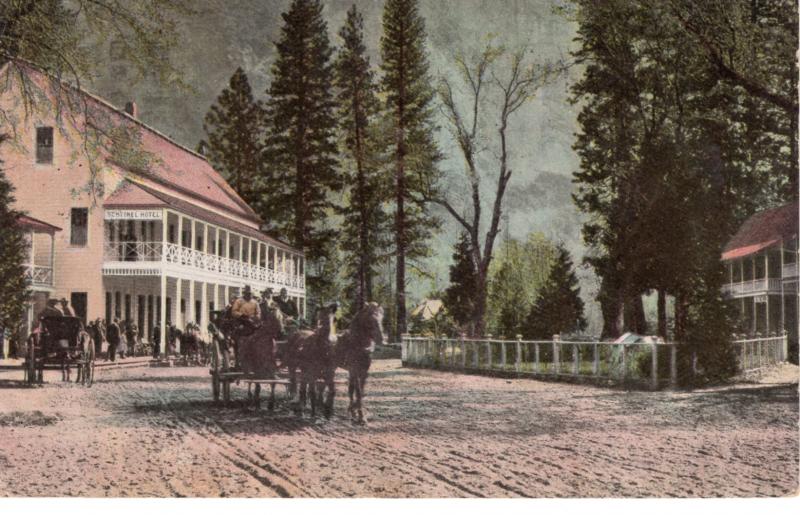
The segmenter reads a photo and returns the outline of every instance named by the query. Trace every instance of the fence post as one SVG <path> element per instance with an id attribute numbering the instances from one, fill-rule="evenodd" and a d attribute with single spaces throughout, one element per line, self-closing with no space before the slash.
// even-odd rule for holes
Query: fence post
<path id="1" fill-rule="evenodd" d="M 658 349 L 657 344 L 654 343 L 652 346 L 652 373 L 651 371 L 652 389 L 654 390 L 658 389 Z"/>
<path id="2" fill-rule="evenodd" d="M 466 368 L 466 351 L 464 339 L 464 333 L 460 333 L 460 342 L 459 348 L 460 346 L 461 360 L 461 368 L 464 369 Z"/>
<path id="3" fill-rule="evenodd" d="M 401 335 L 401 362 L 404 363 L 408 362 L 408 347 L 411 343 L 406 339 L 405 335 Z"/>
<path id="4" fill-rule="evenodd" d="M 488 333 L 487 338 L 486 344 L 487 356 L 487 368 L 491 370 L 492 368 L 492 358 L 491 339 L 492 335 Z"/>
<path id="5" fill-rule="evenodd" d="M 553 365 L 555 374 L 560 374 L 560 358 L 559 354 L 560 348 L 560 335 L 553 335 Z"/>
<path id="6" fill-rule="evenodd" d="M 471 343 L 471 345 L 473 349 L 473 360 L 474 368 L 477 369 L 479 368 L 479 353 L 480 351 L 478 342 L 473 340 Z"/>
<path id="7" fill-rule="evenodd" d="M 455 343 L 454 339 L 449 341 L 450 345 L 451 354 L 450 359 L 450 366 L 451 368 L 455 368 Z"/>
<path id="8" fill-rule="evenodd" d="M 625 381 L 627 377 L 626 354 L 626 346 L 625 344 L 621 344 L 621 358 L 622 374 L 622 378 L 623 382 Z"/>
<path id="9" fill-rule="evenodd" d="M 599 347 L 597 343 L 594 343 L 593 348 L 593 374 L 598 376 L 599 372 Z"/>
<path id="10" fill-rule="evenodd" d="M 670 385 L 674 387 L 677 385 L 677 345 L 673 343 L 671 347 L 670 364 Z"/>
<path id="11" fill-rule="evenodd" d="M 541 373 L 540 362 L 540 352 L 539 343 L 535 341 L 534 345 L 535 359 L 535 372 L 537 373 Z"/>
<path id="12" fill-rule="evenodd" d="M 506 369 L 507 353 L 507 348 L 505 340 L 501 342 L 501 369 L 505 370 Z"/>
<path id="13" fill-rule="evenodd" d="M 515 365 L 515 371 L 520 373 L 521 367 L 521 353 L 522 355 L 521 343 L 522 335 L 518 333 L 517 338 L 516 344 Z"/>
<path id="14" fill-rule="evenodd" d="M 577 343 L 573 345 L 573 375 L 579 375 L 580 365 L 580 351 L 579 346 Z"/>

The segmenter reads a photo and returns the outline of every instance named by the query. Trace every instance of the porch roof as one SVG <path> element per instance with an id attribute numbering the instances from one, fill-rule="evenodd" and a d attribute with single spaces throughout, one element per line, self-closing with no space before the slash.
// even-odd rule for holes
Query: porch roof
<path id="1" fill-rule="evenodd" d="M 747 256 L 774 245 L 781 241 L 797 237 L 798 231 L 798 201 L 793 202 L 785 205 L 757 213 L 747 219 L 723 250 L 722 260 L 729 260 Z"/>
<path id="2" fill-rule="evenodd" d="M 284 242 L 265 234 L 260 231 L 226 217 L 207 210 L 197 205 L 156 190 L 142 184 L 125 181 L 103 203 L 104 208 L 136 208 L 140 209 L 155 208 L 170 208 L 186 215 L 260 241 L 281 249 L 302 255 L 303 253 Z"/>
<path id="3" fill-rule="evenodd" d="M 41 232 L 51 234 L 57 231 L 61 231 L 61 228 L 35 218 L 23 214 L 18 216 L 16 219 L 16 223 L 20 226 L 34 231 L 35 232 Z"/>

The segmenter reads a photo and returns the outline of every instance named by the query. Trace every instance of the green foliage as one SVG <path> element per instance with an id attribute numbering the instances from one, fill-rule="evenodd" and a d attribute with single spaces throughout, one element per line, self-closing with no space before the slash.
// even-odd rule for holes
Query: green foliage
<path id="1" fill-rule="evenodd" d="M 559 245 L 557 249 L 557 256 L 552 265 L 548 279 L 539 291 L 538 296 L 527 315 L 522 333 L 528 339 L 549 339 L 555 334 L 579 332 L 585 329 L 586 321 L 583 315 L 584 304 L 580 296 L 580 290 L 570 254 L 563 246 Z"/>
<path id="2" fill-rule="evenodd" d="M 17 225 L 16 219 L 21 213 L 10 208 L 14 201 L 13 192 L 13 187 L 5 176 L 4 172 L 0 168 L 0 333 L 7 328 L 16 328 L 22 319 L 29 293 L 24 271 L 24 264 L 27 258 L 28 246 L 24 231 Z M 0 136 L 0 145 L 6 140 L 6 136 Z"/>
<path id="3" fill-rule="evenodd" d="M 229 84 L 221 93 L 206 115 L 204 121 L 204 129 L 207 135 L 206 156 L 215 169 L 223 175 L 226 180 L 248 205 L 257 207 L 261 201 L 262 191 L 265 187 L 262 181 L 263 169 L 263 152 L 262 135 L 264 120 L 264 110 L 262 105 L 254 99 L 248 79 L 243 69 L 239 66 L 230 79 Z"/>
<path id="4" fill-rule="evenodd" d="M 396 324 L 394 337 L 405 332 L 406 322 L 405 290 L 406 286 L 406 260 L 414 261 L 429 255 L 430 249 L 427 241 L 440 224 L 425 204 L 414 200 L 420 191 L 430 192 L 436 189 L 440 173 L 436 165 L 441 157 L 434 141 L 433 90 L 428 72 L 428 61 L 425 48 L 425 25 L 416 0 L 387 0 L 383 14 L 383 35 L 381 39 L 382 72 L 381 87 L 385 99 L 386 133 L 394 135 L 392 156 L 394 179 L 392 187 L 394 210 L 394 253 L 396 257 Z"/>
<path id="5" fill-rule="evenodd" d="M 488 308 L 488 326 L 491 334 L 512 337 L 520 334 L 525 317 L 547 279 L 556 253 L 556 246 L 540 233 L 531 233 L 524 242 L 513 239 L 506 240 L 498 249 L 490 267 L 490 286 Z"/>
<path id="6" fill-rule="evenodd" d="M 710 376 L 730 373 L 724 349 L 731 331 L 719 294 L 721 282 L 716 271 L 722 246 L 745 217 L 755 210 L 791 199 L 797 186 L 797 101 L 784 93 L 795 88 L 796 24 L 784 21 L 796 18 L 796 5 L 785 0 L 709 2 L 701 8 L 686 0 L 655 1 L 651 0 L 595 2 L 576 0 L 580 49 L 573 55 L 585 65 L 584 77 L 573 86 L 574 101 L 582 104 L 579 120 L 581 128 L 575 147 L 582 162 L 575 176 L 578 187 L 574 200 L 588 217 L 583 233 L 591 252 L 588 261 L 601 279 L 600 299 L 604 318 L 604 335 L 614 336 L 621 308 L 639 305 L 642 294 L 654 288 L 675 296 L 677 339 L 718 349 L 720 353 L 704 371 Z M 636 316 L 625 318 L 626 328 L 635 329 Z M 704 327 L 715 327 L 714 335 L 699 330 Z"/>
<path id="7" fill-rule="evenodd" d="M 453 263 L 450 267 L 449 275 L 450 283 L 443 296 L 445 306 L 455 323 L 471 335 L 472 330 L 467 330 L 468 326 L 473 322 L 477 292 L 475 268 L 470 252 L 469 237 L 467 233 L 462 232 L 455 246 L 453 256 Z"/>
<path id="8" fill-rule="evenodd" d="M 342 170 L 347 187 L 346 201 L 339 211 L 343 218 L 339 244 L 343 250 L 350 291 L 348 295 L 356 311 L 362 303 L 374 300 L 374 285 L 377 269 L 386 258 L 390 244 L 390 219 L 383 207 L 389 191 L 385 165 L 385 138 L 378 129 L 379 102 L 376 95 L 376 87 L 363 39 L 363 18 L 354 5 L 348 12 L 345 24 L 338 33 L 343 43 L 334 64 L 334 81 L 336 86 L 341 146 Z"/>
<path id="9" fill-rule="evenodd" d="M 284 22 L 276 46 L 277 56 L 272 68 L 272 81 L 268 91 L 267 112 L 267 150 L 268 168 L 265 179 L 270 186 L 265 192 L 263 203 L 265 217 L 274 231 L 305 251 L 309 263 L 308 272 L 309 290 L 324 289 L 328 281 L 320 268 L 330 252 L 335 231 L 325 222 L 334 208 L 331 193 L 342 186 L 337 164 L 335 105 L 332 92 L 333 74 L 327 25 L 322 16 L 323 6 L 319 0 L 293 0 L 288 11 L 282 14 Z"/>

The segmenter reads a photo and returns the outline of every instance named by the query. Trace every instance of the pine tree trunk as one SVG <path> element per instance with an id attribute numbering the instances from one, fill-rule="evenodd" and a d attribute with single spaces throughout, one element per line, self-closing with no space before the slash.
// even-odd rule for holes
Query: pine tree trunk
<path id="1" fill-rule="evenodd" d="M 659 289 L 658 292 L 657 306 L 658 318 L 658 323 L 657 334 L 666 340 L 667 336 L 667 324 L 666 301 L 666 291 L 663 289 Z"/>
<path id="2" fill-rule="evenodd" d="M 404 206 L 405 192 L 405 178 L 404 174 L 405 156 L 405 131 L 402 125 L 403 115 L 402 104 L 399 109 L 398 119 L 400 124 L 398 128 L 396 183 L 395 243 L 396 247 L 396 331 L 395 337 L 397 342 L 407 330 L 406 323 L 405 280 L 405 226 L 406 222 Z"/>
<path id="3" fill-rule="evenodd" d="M 369 266 L 368 241 L 367 200 L 365 190 L 365 175 L 363 163 L 364 159 L 362 137 L 358 116 L 360 109 L 357 98 L 355 98 L 353 104 L 355 135 L 355 151 L 357 171 L 357 199 L 360 219 L 359 236 L 359 261 L 357 294 L 355 310 L 360 309 L 363 304 L 371 299 L 371 289 L 368 285 Z"/>
<path id="4" fill-rule="evenodd" d="M 606 339 L 615 339 L 621 335 L 620 324 L 620 320 L 622 312 L 622 304 L 616 292 L 606 292 L 601 296 L 600 303 L 601 311 L 603 319 L 603 327 L 601 333 L 601 338 Z"/>

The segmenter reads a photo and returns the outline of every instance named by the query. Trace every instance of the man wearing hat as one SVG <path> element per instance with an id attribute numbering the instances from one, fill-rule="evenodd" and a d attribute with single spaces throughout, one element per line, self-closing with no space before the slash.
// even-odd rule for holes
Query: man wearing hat
<path id="1" fill-rule="evenodd" d="M 276 304 L 277 304 L 283 315 L 292 319 L 296 319 L 298 316 L 298 312 L 295 303 L 288 298 L 288 293 L 286 288 L 281 288 L 279 296 L 273 299 Z"/>
<path id="2" fill-rule="evenodd" d="M 64 316 L 75 317 L 75 314 L 73 310 L 69 305 L 69 303 L 67 299 L 62 297 L 60 300 L 61 308 L 61 310 Z"/>
<path id="3" fill-rule="evenodd" d="M 46 306 L 43 310 L 40 315 L 41 318 L 48 317 L 60 317 L 64 315 L 57 307 L 58 303 L 58 299 L 48 299 Z"/>
<path id="4" fill-rule="evenodd" d="M 231 313 L 234 318 L 238 318 L 245 317 L 254 320 L 260 319 L 260 310 L 258 304 L 252 296 L 252 292 L 249 285 L 244 287 L 243 292 L 243 296 L 235 301 L 231 309 Z"/>

